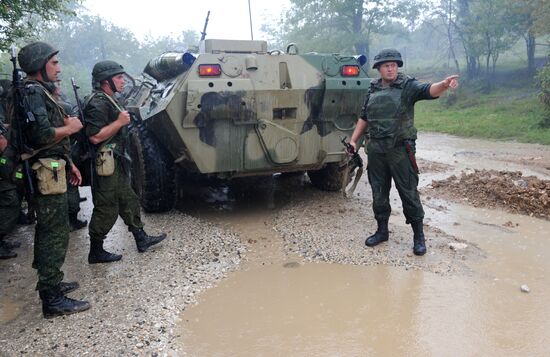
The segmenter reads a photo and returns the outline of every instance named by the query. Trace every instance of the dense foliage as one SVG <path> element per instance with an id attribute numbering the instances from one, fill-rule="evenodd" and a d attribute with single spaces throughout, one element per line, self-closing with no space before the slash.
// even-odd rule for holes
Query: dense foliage
<path id="1" fill-rule="evenodd" d="M 36 21 L 40 20 L 42 27 L 59 18 L 60 15 L 72 13 L 71 8 L 76 2 L 72 0 L 2 0 L 0 3 L 0 50 L 7 50 L 12 43 L 28 37 L 34 33 L 36 29 Z"/>

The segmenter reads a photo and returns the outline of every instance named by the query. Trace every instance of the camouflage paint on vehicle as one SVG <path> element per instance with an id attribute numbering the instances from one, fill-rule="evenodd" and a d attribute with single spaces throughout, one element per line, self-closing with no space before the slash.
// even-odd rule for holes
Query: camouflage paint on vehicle
<path id="1" fill-rule="evenodd" d="M 199 55 L 167 53 L 151 61 L 145 69 L 143 76 L 127 97 L 126 107 L 141 118 L 144 124 L 178 166 L 190 172 L 212 175 L 223 178 L 293 171 L 318 170 L 329 164 L 342 162 L 346 156 L 340 140 L 342 136 L 351 136 L 371 81 L 355 57 L 313 53 L 300 55 L 295 45 L 288 46 L 287 53 L 278 50 L 269 52 L 265 41 L 210 40 L 201 41 Z M 221 65 L 221 75 L 212 77 L 200 76 L 198 67 L 206 64 Z M 341 71 L 343 65 L 353 65 L 360 69 L 358 75 L 350 77 L 342 76 Z"/>

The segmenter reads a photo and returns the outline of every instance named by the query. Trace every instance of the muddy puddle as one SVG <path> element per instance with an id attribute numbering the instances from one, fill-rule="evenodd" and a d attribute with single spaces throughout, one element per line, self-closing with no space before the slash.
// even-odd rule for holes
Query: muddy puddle
<path id="1" fill-rule="evenodd" d="M 189 213 L 210 220 L 235 231 L 248 246 L 241 268 L 201 295 L 198 304 L 186 310 L 179 318 L 176 343 L 190 356 L 302 356 L 426 355 L 439 356 L 516 355 L 547 356 L 550 339 L 550 305 L 550 251 L 547 247 L 550 222 L 532 217 L 454 203 L 423 195 L 427 224 L 435 231 L 442 231 L 483 252 L 483 259 L 464 258 L 469 270 L 446 275 L 423 270 L 384 265 L 369 266 L 307 262 L 284 249 L 283 238 L 272 226 L 278 212 L 292 210 L 296 202 L 316 202 L 304 192 L 304 183 L 302 178 L 289 180 L 278 177 L 263 183 L 251 185 L 239 194 L 231 188 L 214 191 L 217 198 Z M 511 149 L 510 144 L 462 139 L 436 134 L 424 134 L 420 136 L 418 157 L 436 165 L 438 170 L 422 173 L 422 186 L 465 169 L 486 168 L 517 171 L 547 179 L 550 165 L 550 150 L 540 146 L 518 145 Z M 357 190 L 354 200 L 362 203 L 364 210 L 355 212 L 358 222 L 366 215 L 370 215 L 370 190 L 365 181 Z M 395 191 L 391 202 L 395 209 L 389 224 L 402 227 L 404 223 Z M 360 241 L 352 249 L 366 249 Z M 332 215 L 326 215 L 325 220 L 339 220 Z M 521 292 L 520 286 L 528 287 L 529 292 Z M 435 248 L 427 254 L 439 254 Z"/>

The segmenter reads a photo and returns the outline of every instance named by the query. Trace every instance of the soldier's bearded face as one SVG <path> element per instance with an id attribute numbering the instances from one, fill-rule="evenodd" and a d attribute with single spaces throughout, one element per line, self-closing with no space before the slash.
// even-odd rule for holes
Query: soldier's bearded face
<path id="1" fill-rule="evenodd" d="M 387 82 L 391 82 L 395 80 L 397 78 L 398 70 L 398 64 L 395 62 L 387 62 L 380 64 L 378 68 L 380 75 L 383 81 Z"/>
<path id="2" fill-rule="evenodd" d="M 50 81 L 55 83 L 58 79 L 58 77 L 61 72 L 61 68 L 57 55 L 55 55 L 46 63 L 45 68 L 46 72 Z"/>

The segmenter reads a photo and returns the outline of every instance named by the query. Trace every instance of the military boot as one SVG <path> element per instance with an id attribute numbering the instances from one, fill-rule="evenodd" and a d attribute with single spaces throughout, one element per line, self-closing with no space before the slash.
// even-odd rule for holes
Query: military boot
<path id="1" fill-rule="evenodd" d="M 144 252 L 150 247 L 160 242 L 166 238 L 165 232 L 158 236 L 151 236 L 147 235 L 143 229 L 140 229 L 132 232 L 136 242 L 137 248 L 140 253 Z"/>
<path id="2" fill-rule="evenodd" d="M 88 260 L 89 264 L 106 263 L 117 261 L 121 259 L 122 255 L 111 253 L 103 249 L 103 240 L 97 240 L 91 239 L 90 244 L 90 251 L 88 256 Z"/>
<path id="3" fill-rule="evenodd" d="M 89 302 L 85 301 L 81 301 L 65 297 L 58 287 L 52 291 L 40 291 L 39 294 L 42 301 L 42 309 L 44 318 L 52 318 L 58 316 L 67 315 L 84 311 L 90 308 Z"/>
<path id="4" fill-rule="evenodd" d="M 65 295 L 69 293 L 78 289 L 79 287 L 79 283 L 77 282 L 60 282 L 59 285 L 59 289 L 62 294 Z"/>
<path id="5" fill-rule="evenodd" d="M 5 242 L 0 241 L 0 259 L 8 259 L 17 257 L 17 253 L 14 252 L 3 243 Z"/>
<path id="6" fill-rule="evenodd" d="M 69 214 L 70 231 L 72 232 L 78 230 L 79 230 L 87 226 L 88 221 L 83 221 L 78 219 L 77 214 Z"/>
<path id="7" fill-rule="evenodd" d="M 372 235 L 366 239 L 365 244 L 370 247 L 373 247 L 377 245 L 382 242 L 389 240 L 388 219 L 380 219 L 382 220 L 377 220 L 378 228 L 377 226 L 377 231 Z"/>
<path id="8" fill-rule="evenodd" d="M 421 256 L 425 254 L 427 250 L 425 244 L 425 238 L 423 230 L 423 224 L 422 220 L 417 222 L 412 222 L 411 224 L 414 234 L 413 242 L 414 241 L 413 251 L 415 255 Z"/>

